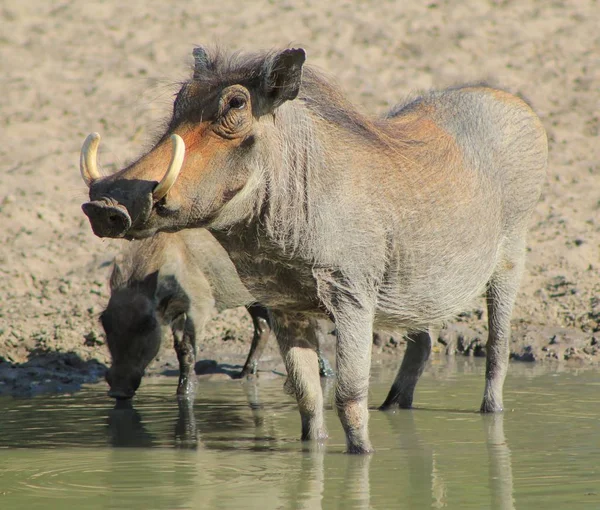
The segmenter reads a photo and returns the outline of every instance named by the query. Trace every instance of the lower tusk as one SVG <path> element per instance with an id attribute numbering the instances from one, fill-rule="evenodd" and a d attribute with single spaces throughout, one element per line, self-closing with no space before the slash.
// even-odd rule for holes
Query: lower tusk
<path id="1" fill-rule="evenodd" d="M 182 138 L 176 134 L 171 135 L 172 147 L 172 157 L 167 170 L 164 176 L 153 192 L 153 198 L 156 203 L 166 196 L 177 179 L 181 170 L 185 154 L 185 144 Z"/>
<path id="2" fill-rule="evenodd" d="M 82 146 L 80 157 L 80 170 L 82 178 L 89 188 L 93 182 L 101 177 L 97 167 L 96 161 L 97 151 L 100 141 L 100 135 L 97 133 L 91 133 L 86 138 Z"/>

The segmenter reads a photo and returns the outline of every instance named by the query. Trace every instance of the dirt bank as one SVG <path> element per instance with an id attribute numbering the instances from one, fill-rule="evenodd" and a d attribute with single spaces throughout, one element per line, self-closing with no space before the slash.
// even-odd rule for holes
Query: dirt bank
<path id="1" fill-rule="evenodd" d="M 540 115 L 549 133 L 550 161 L 547 185 L 532 220 L 527 269 L 514 313 L 513 358 L 531 361 L 598 363 L 600 332 L 600 96 L 597 89 L 600 82 L 600 12 L 596 1 L 568 0 L 557 3 L 472 0 L 461 2 L 400 3 L 370 2 L 334 4 L 312 0 L 301 2 L 256 2 L 241 9 L 236 1 L 167 3 L 154 0 L 87 2 L 46 2 L 35 0 L 0 7 L 0 361 L 0 392 L 70 391 L 82 382 L 100 378 L 107 355 L 97 317 L 107 300 L 107 275 L 119 242 L 96 239 L 79 208 L 87 193 L 78 173 L 78 152 L 86 133 L 99 130 L 104 138 L 99 160 L 105 172 L 115 171 L 146 149 L 168 115 L 177 82 L 189 75 L 193 45 L 220 43 L 234 49 L 270 48 L 295 44 L 306 47 L 310 62 L 328 71 L 364 110 L 380 115 L 407 95 L 422 89 L 486 80 L 526 96 Z M 200 357 L 243 357 L 251 329 L 243 311 L 232 311 L 211 323 Z M 442 333 L 437 350 L 481 355 L 485 338 L 484 312 L 476 307 Z M 396 356 L 403 343 L 385 338 L 375 350 L 383 356 Z M 268 355 L 277 358 L 274 346 Z"/>

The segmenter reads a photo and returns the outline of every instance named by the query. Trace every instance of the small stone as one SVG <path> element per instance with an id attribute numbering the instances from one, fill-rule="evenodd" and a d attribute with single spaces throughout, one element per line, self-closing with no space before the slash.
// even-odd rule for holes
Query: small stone
<path id="1" fill-rule="evenodd" d="M 85 335 L 84 336 L 84 345 L 88 347 L 93 347 L 101 345 L 103 345 L 103 341 L 97 337 L 96 332 L 92 331 Z"/>
<path id="2" fill-rule="evenodd" d="M 226 342 L 226 341 L 230 341 L 233 340 L 233 341 L 237 340 L 237 336 L 233 330 L 229 329 L 227 329 L 223 335 L 222 340 Z"/>

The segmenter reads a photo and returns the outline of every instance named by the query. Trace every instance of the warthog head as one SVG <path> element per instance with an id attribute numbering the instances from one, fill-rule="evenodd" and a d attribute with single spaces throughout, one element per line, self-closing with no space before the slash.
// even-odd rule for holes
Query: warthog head
<path id="1" fill-rule="evenodd" d="M 175 231 L 185 228 L 223 224 L 252 212 L 265 168 L 273 166 L 272 159 L 284 157 L 274 129 L 276 109 L 287 101 L 295 99 L 299 92 L 305 53 L 301 48 L 247 57 L 214 55 L 211 60 L 201 47 L 194 51 L 195 67 L 193 79 L 183 84 L 177 95 L 167 131 L 151 150 L 130 166 L 110 176 L 102 177 L 96 167 L 96 154 L 100 137 L 96 133 L 89 135 L 82 147 L 80 165 L 82 177 L 89 187 L 90 201 L 82 206 L 96 235 L 104 237 L 144 238 L 160 231 Z M 222 67 L 228 69 L 224 76 L 220 71 Z"/>
<path id="2" fill-rule="evenodd" d="M 153 298 L 156 287 L 157 273 L 153 273 L 142 282 L 128 286 L 119 267 L 116 263 L 110 280 L 111 296 L 107 307 L 101 315 L 101 322 L 105 331 L 112 362 L 111 366 L 107 372 L 106 379 L 110 387 L 109 396 L 119 399 L 128 399 L 133 397 L 140 384 L 146 368 L 159 352 L 162 336 L 162 329 L 156 311 L 156 305 Z"/>

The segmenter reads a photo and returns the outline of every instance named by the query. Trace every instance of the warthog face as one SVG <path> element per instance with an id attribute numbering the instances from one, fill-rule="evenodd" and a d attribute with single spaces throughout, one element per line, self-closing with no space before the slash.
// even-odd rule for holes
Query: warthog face
<path id="1" fill-rule="evenodd" d="M 305 55 L 303 49 L 291 49 L 261 57 L 260 64 L 246 58 L 238 64 L 238 72 L 224 79 L 215 72 L 204 50 L 197 48 L 193 51 L 196 62 L 193 79 L 184 84 L 177 95 L 168 129 L 152 150 L 132 165 L 108 177 L 101 177 L 96 167 L 96 154 L 100 135 L 89 135 L 82 148 L 80 165 L 82 177 L 90 189 L 90 201 L 82 206 L 96 234 L 101 237 L 141 238 L 151 236 L 157 231 L 175 231 L 185 228 L 222 224 L 235 214 L 237 220 L 247 214 L 265 167 L 273 156 L 273 150 L 265 150 L 266 144 L 273 144 L 273 116 L 276 108 L 286 101 L 294 99 L 298 94 Z"/>
<path id="2" fill-rule="evenodd" d="M 111 366 L 107 372 L 106 379 L 110 387 L 109 396 L 119 399 L 128 399 L 133 397 L 140 384 L 146 368 L 159 352 L 162 336 L 162 329 L 157 316 L 155 303 L 147 294 L 145 287 L 152 287 L 151 283 L 146 282 L 132 287 L 125 287 L 125 282 L 118 281 L 120 273 L 117 265 L 111 279 L 111 288 L 112 294 L 107 307 L 101 315 L 101 322 L 105 332 L 112 361 Z"/>

